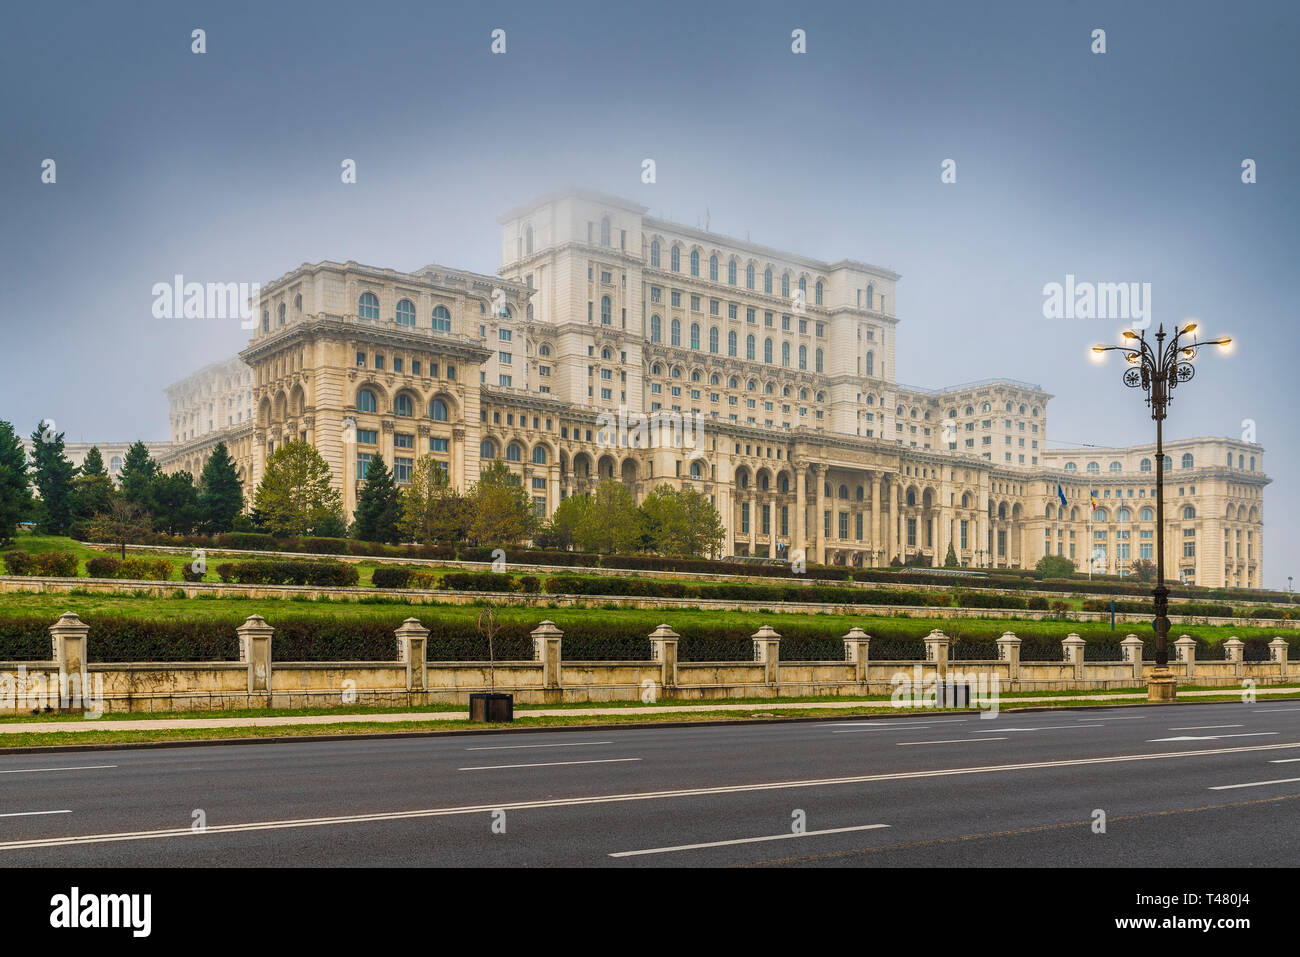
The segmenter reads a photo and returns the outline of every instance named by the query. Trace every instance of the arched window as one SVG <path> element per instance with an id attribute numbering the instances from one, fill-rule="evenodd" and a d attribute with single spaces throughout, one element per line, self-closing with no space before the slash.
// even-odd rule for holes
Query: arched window
<path id="1" fill-rule="evenodd" d="M 1077 471 L 1077 464 L 1073 462 L 1067 462 L 1065 466 L 1065 471 L 1069 472 L 1073 472 Z"/>
<path id="2" fill-rule="evenodd" d="M 525 238 L 525 250 L 527 254 L 533 253 L 534 239 L 533 227 L 530 225 L 526 227 Z"/>
<path id="3" fill-rule="evenodd" d="M 764 344 L 764 362 L 770 364 L 773 360 L 773 342 L 770 337 L 765 339 Z"/>
<path id="4" fill-rule="evenodd" d="M 695 277 L 700 276 L 700 258 L 698 250 L 692 250 L 690 256 L 690 274 Z"/>
<path id="5" fill-rule="evenodd" d="M 358 317 L 364 319 L 379 319 L 379 303 L 377 298 L 373 293 L 365 292 L 359 297 L 358 310 Z"/>
<path id="6" fill-rule="evenodd" d="M 756 357 L 756 342 L 755 338 L 752 334 L 747 336 L 746 341 L 746 358 L 753 361 Z"/>
<path id="7" fill-rule="evenodd" d="M 1140 472 L 1147 473 L 1152 472 L 1152 462 L 1150 458 L 1143 458 L 1140 462 Z"/>
<path id="8" fill-rule="evenodd" d="M 874 309 L 874 287 L 872 284 L 868 284 L 866 291 L 866 304 L 868 309 Z"/>
<path id="9" fill-rule="evenodd" d="M 710 328 L 709 333 L 709 351 L 716 354 L 719 350 L 719 328 L 715 326 Z"/>
<path id="10" fill-rule="evenodd" d="M 773 290 L 773 275 L 770 267 L 765 270 L 764 277 L 764 292 L 770 294 Z"/>
<path id="11" fill-rule="evenodd" d="M 480 451 L 481 458 L 486 459 L 495 459 L 497 454 L 495 443 L 490 439 L 484 439 L 481 444 Z"/>
<path id="12" fill-rule="evenodd" d="M 1163 469 L 1167 472 L 1172 471 L 1173 467 L 1172 456 L 1165 455 L 1163 462 Z"/>
<path id="13" fill-rule="evenodd" d="M 1125 507 L 1120 507 L 1117 512 L 1117 520 L 1122 523 L 1130 521 L 1131 517 L 1130 511 Z"/>
<path id="14" fill-rule="evenodd" d="M 1113 473 L 1118 473 L 1122 471 L 1122 464 L 1118 461 L 1112 461 L 1109 466 L 1109 471 Z"/>
<path id="15" fill-rule="evenodd" d="M 680 330 L 681 331 L 680 321 L 672 318 L 670 327 L 671 335 L 670 344 L 673 346 L 680 346 L 681 342 Z"/>
<path id="16" fill-rule="evenodd" d="M 608 360 L 612 358 L 612 354 L 611 350 L 607 347 L 603 347 L 601 351 L 601 360 Z"/>
<path id="17" fill-rule="evenodd" d="M 611 245 L 611 227 L 609 217 L 603 217 L 601 224 L 601 245 L 608 247 Z"/>
<path id="18" fill-rule="evenodd" d="M 819 280 L 815 285 L 815 305 L 823 305 L 823 283 Z"/>
<path id="19" fill-rule="evenodd" d="M 787 493 L 789 490 L 789 484 L 790 480 L 788 475 L 783 472 L 778 479 L 778 490 L 783 493 Z"/>
<path id="20" fill-rule="evenodd" d="M 539 350 L 539 355 L 543 357 L 549 357 L 552 351 L 550 346 L 547 344 L 542 344 Z"/>
<path id="21" fill-rule="evenodd" d="M 302 311 L 302 294 L 295 295 L 294 306 L 296 312 L 301 313 Z"/>
<path id="22" fill-rule="evenodd" d="M 1099 474 L 1100 470 L 1099 463 L 1094 461 L 1087 464 L 1086 471 L 1090 474 Z"/>
<path id="23" fill-rule="evenodd" d="M 269 310 L 264 310 L 262 318 L 262 332 L 269 332 L 270 322 L 270 315 Z M 1231 453 L 1229 453 L 1229 465 L 1231 465 Z"/>
<path id="24" fill-rule="evenodd" d="M 801 370 L 807 370 L 807 346 L 800 344 L 798 352 L 798 368 Z"/>
<path id="25" fill-rule="evenodd" d="M 1149 507 L 1145 507 L 1140 510 L 1139 517 L 1141 521 L 1146 522 L 1154 521 L 1154 510 Z"/>
<path id="26" fill-rule="evenodd" d="M 680 247 L 673 245 L 670 251 L 670 269 L 675 272 L 680 272 Z"/>
<path id="27" fill-rule="evenodd" d="M 916 494 L 914 489 L 909 489 L 906 494 L 906 505 L 911 506 L 916 506 Z"/>
<path id="28" fill-rule="evenodd" d="M 278 324 L 282 326 L 286 324 L 286 308 L 285 304 L 281 303 L 278 308 Z"/>
<path id="29" fill-rule="evenodd" d="M 1097 508 L 1094 512 L 1093 521 L 1099 523 L 1106 523 L 1108 520 L 1108 514 L 1105 508 Z"/>
<path id="30" fill-rule="evenodd" d="M 414 413 L 413 403 L 411 397 L 405 393 L 397 394 L 394 404 L 394 414 L 400 417 L 413 417 Z"/>
<path id="31" fill-rule="evenodd" d="M 1181 461 L 1181 467 L 1185 469 L 1193 468 L 1194 462 L 1194 456 L 1191 452 L 1183 454 Z"/>
<path id="32" fill-rule="evenodd" d="M 781 348 L 781 363 L 783 367 L 789 367 L 791 358 L 790 351 L 790 343 L 787 341 L 783 341 Z"/>
<path id="33" fill-rule="evenodd" d="M 373 413 L 377 411 L 377 403 L 375 394 L 370 389 L 361 389 L 357 394 L 356 408 L 360 412 L 366 412 Z"/>
<path id="34" fill-rule="evenodd" d="M 602 296 L 600 307 L 601 323 L 604 325 L 612 325 L 612 303 L 609 296 Z"/>
<path id="35" fill-rule="evenodd" d="M 991 411 L 991 404 L 987 401 L 982 404 L 982 411 L 986 413 Z"/>
<path id="36" fill-rule="evenodd" d="M 800 290 L 804 295 L 806 300 L 807 288 L 807 281 L 806 277 L 800 277 L 798 282 L 798 286 Z"/>
<path id="37" fill-rule="evenodd" d="M 737 355 L 737 333 L 734 331 L 728 331 L 728 355 L 733 357 Z"/>
<path id="38" fill-rule="evenodd" d="M 733 259 L 728 262 L 728 281 L 730 285 L 736 285 L 737 281 L 737 265 L 736 260 Z"/>
<path id="39" fill-rule="evenodd" d="M 430 402 L 430 418 L 436 421 L 448 421 L 448 408 L 447 404 L 444 400 L 436 398 Z"/>
<path id="40" fill-rule="evenodd" d="M 1192 506 L 1184 506 L 1182 515 L 1183 519 L 1189 521 L 1195 519 L 1195 508 Z"/>
<path id="41" fill-rule="evenodd" d="M 700 328 L 698 324 L 692 323 L 690 327 L 690 348 L 698 350 L 700 347 Z"/>
<path id="42" fill-rule="evenodd" d="M 788 273 L 783 273 L 781 281 L 781 295 L 788 299 L 790 296 L 790 277 Z"/>
<path id="43" fill-rule="evenodd" d="M 656 240 L 651 242 L 650 251 L 650 265 L 654 268 L 659 268 L 661 263 L 660 248 L 660 243 Z"/>
<path id="44" fill-rule="evenodd" d="M 713 281 L 718 281 L 719 274 L 718 269 L 718 259 L 716 255 L 711 255 L 709 262 L 709 278 Z"/>
<path id="45" fill-rule="evenodd" d="M 508 461 L 517 462 L 522 460 L 522 448 L 517 442 L 512 442 L 507 446 L 506 453 L 506 458 Z"/>
<path id="46" fill-rule="evenodd" d="M 751 263 L 746 266 L 746 287 L 749 289 L 755 289 L 755 270 L 753 264 Z"/>
<path id="47" fill-rule="evenodd" d="M 694 480 L 700 480 L 703 478 L 701 464 L 698 460 L 691 461 L 690 470 L 690 478 Z"/>
<path id="48" fill-rule="evenodd" d="M 396 324 L 401 325 L 414 327 L 416 324 L 416 312 L 413 303 L 407 299 L 402 299 L 397 302 L 395 313 Z"/>
<path id="49" fill-rule="evenodd" d="M 823 372 L 823 349 L 817 348 L 815 356 L 815 371 L 819 372 Z"/>
<path id="50" fill-rule="evenodd" d="M 662 341 L 661 336 L 661 318 L 657 314 L 651 316 L 651 322 L 650 337 L 652 343 L 658 343 Z"/>
<path id="51" fill-rule="evenodd" d="M 867 376 L 874 376 L 874 354 L 872 351 L 868 351 L 866 355 L 866 365 L 865 372 Z M 955 417 L 955 411 L 954 409 L 951 417 Z"/>
<path id="52" fill-rule="evenodd" d="M 451 314 L 446 307 L 439 305 L 434 308 L 432 312 L 432 328 L 434 331 L 451 332 Z"/>

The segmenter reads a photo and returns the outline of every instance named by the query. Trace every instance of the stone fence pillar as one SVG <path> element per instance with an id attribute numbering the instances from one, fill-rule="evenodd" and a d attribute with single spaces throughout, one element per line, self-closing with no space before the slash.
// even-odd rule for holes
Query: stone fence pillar
<path id="1" fill-rule="evenodd" d="M 64 614 L 49 628 L 52 644 L 52 658 L 56 665 L 58 671 L 68 674 L 85 673 L 87 661 L 87 637 L 89 626 L 82 621 L 76 613 L 69 612 Z"/>
<path id="2" fill-rule="evenodd" d="M 869 660 L 869 652 L 870 636 L 856 626 L 843 636 L 846 662 L 855 664 L 855 678 L 860 683 L 865 683 L 867 679 L 867 671 Z"/>
<path id="3" fill-rule="evenodd" d="M 1131 665 L 1133 678 L 1140 682 L 1144 675 L 1143 652 L 1144 646 L 1140 637 L 1135 634 L 1128 634 L 1120 643 L 1123 656 L 1123 661 Z"/>
<path id="4" fill-rule="evenodd" d="M 1196 641 L 1188 635 L 1182 635 L 1173 643 L 1177 661 L 1184 664 L 1186 677 L 1190 679 L 1194 676 L 1196 663 Z"/>
<path id="5" fill-rule="evenodd" d="M 996 641 L 998 652 L 998 660 L 1007 663 L 1009 668 L 1009 680 L 1014 682 L 1019 679 L 1020 666 L 1021 640 L 1013 633 L 1008 631 L 1003 633 Z"/>
<path id="6" fill-rule="evenodd" d="M 665 623 L 658 626 L 649 636 L 651 642 L 652 660 L 660 663 L 661 671 L 660 685 L 664 692 L 677 687 L 678 640 L 680 636 Z"/>
<path id="7" fill-rule="evenodd" d="M 417 618 L 407 618 L 395 631 L 398 647 L 398 661 L 406 665 L 406 691 L 423 691 L 427 689 L 427 641 L 429 630 L 421 625 Z"/>
<path id="8" fill-rule="evenodd" d="M 950 638 L 939 629 L 934 629 L 924 639 L 926 651 L 926 662 L 934 664 L 937 673 L 940 678 L 946 677 L 948 655 L 950 644 Z"/>
<path id="9" fill-rule="evenodd" d="M 1288 677 L 1288 644 L 1285 639 L 1279 636 L 1269 643 L 1270 655 L 1270 660 L 1279 664 L 1280 669 L 1279 673 L 1282 678 Z"/>
<path id="10" fill-rule="evenodd" d="M 542 689 L 559 689 L 561 685 L 561 648 L 562 632 L 551 620 L 544 620 L 531 633 L 534 645 L 534 660 L 542 662 Z"/>
<path id="11" fill-rule="evenodd" d="M 765 665 L 764 680 L 766 684 L 777 684 L 779 680 L 780 657 L 779 648 L 781 636 L 768 625 L 763 625 L 757 632 L 752 635 L 754 650 L 754 661 Z"/>
<path id="12" fill-rule="evenodd" d="M 1084 651 L 1086 643 L 1077 633 L 1071 633 L 1062 641 L 1063 651 L 1063 660 L 1067 663 L 1073 665 L 1074 679 L 1078 681 L 1083 679 L 1084 673 L 1084 662 L 1085 658 Z"/>
<path id="13" fill-rule="evenodd" d="M 260 615 L 250 615 L 238 629 L 240 662 L 248 665 L 248 693 L 269 693 L 271 686 L 272 659 L 271 654 L 271 639 L 274 629 Z"/>
<path id="14" fill-rule="evenodd" d="M 1226 661 L 1234 663 L 1234 674 L 1237 679 L 1244 677 L 1244 642 L 1235 636 L 1231 636 L 1224 644 Z"/>

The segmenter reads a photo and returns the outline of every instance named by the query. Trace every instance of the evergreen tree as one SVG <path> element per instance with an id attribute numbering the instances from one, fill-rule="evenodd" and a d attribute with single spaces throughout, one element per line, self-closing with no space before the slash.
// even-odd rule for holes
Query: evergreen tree
<path id="1" fill-rule="evenodd" d="M 188 471 L 183 471 L 159 476 L 153 482 L 154 509 L 152 518 L 155 529 L 171 535 L 185 535 L 192 532 L 199 519 L 198 504 L 198 492 Z"/>
<path id="2" fill-rule="evenodd" d="M 77 471 L 64 454 L 64 433 L 55 433 L 44 421 L 37 426 L 32 436 L 33 448 L 33 482 L 40 494 L 42 507 L 40 529 L 44 534 L 65 535 L 71 522 L 73 481 Z"/>
<path id="3" fill-rule="evenodd" d="M 159 474 L 159 467 L 150 455 L 144 443 L 138 440 L 128 448 L 119 479 L 121 490 L 127 502 L 141 506 L 152 514 L 154 510 L 154 482 Z"/>
<path id="4" fill-rule="evenodd" d="M 202 530 L 210 534 L 232 531 L 236 517 L 242 513 L 244 506 L 243 490 L 234 462 L 224 442 L 218 442 L 207 459 L 200 476 L 198 507 Z"/>
<path id="5" fill-rule="evenodd" d="M 27 519 L 32 507 L 32 499 L 29 484 L 27 454 L 11 423 L 0 420 L 0 545 L 6 544 L 13 539 L 19 523 Z"/>
<path id="6" fill-rule="evenodd" d="M 380 455 L 376 455 L 369 460 L 364 483 L 358 494 L 353 533 L 357 539 L 370 542 L 395 543 L 399 541 L 398 524 L 401 518 L 401 505 L 398 488 L 391 472 Z"/>
<path id="7" fill-rule="evenodd" d="M 421 457 L 414 463 L 410 482 L 400 493 L 401 514 L 398 529 L 403 540 L 425 544 L 436 543 L 443 544 L 456 543 L 464 539 L 467 532 L 467 505 L 459 492 L 449 484 L 446 472 L 429 454 Z"/>
<path id="8" fill-rule="evenodd" d="M 337 489 L 331 487 L 331 469 L 314 447 L 304 441 L 290 441 L 281 446 L 267 458 L 264 476 L 254 495 L 254 504 L 260 519 L 275 536 L 298 536 L 331 532 L 338 533 L 343 525 L 341 495 Z"/>
<path id="9" fill-rule="evenodd" d="M 70 533 L 74 538 L 85 538 L 89 524 L 95 516 L 108 510 L 114 491 L 111 479 L 102 472 L 78 475 L 73 481 Z"/>
<path id="10" fill-rule="evenodd" d="M 944 564 L 944 568 L 955 568 L 959 567 L 959 563 L 953 543 L 950 541 Z"/>
<path id="11" fill-rule="evenodd" d="M 105 476 L 107 475 L 101 454 L 97 446 L 92 446 L 85 457 L 79 473 L 83 476 Z"/>

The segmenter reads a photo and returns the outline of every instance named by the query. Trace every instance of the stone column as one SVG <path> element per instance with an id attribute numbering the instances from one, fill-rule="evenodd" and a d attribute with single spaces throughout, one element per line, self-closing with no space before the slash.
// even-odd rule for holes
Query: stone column
<path id="1" fill-rule="evenodd" d="M 406 691 L 425 691 L 427 687 L 427 638 L 430 630 L 423 627 L 416 618 L 407 618 L 395 632 L 398 644 L 398 661 L 406 665 Z"/>
<path id="2" fill-rule="evenodd" d="M 795 468 L 795 488 L 796 496 L 793 534 L 791 544 L 791 561 L 797 558 L 796 552 L 803 552 L 805 561 L 807 560 L 806 512 L 807 508 L 807 468 L 801 464 Z"/>
<path id="3" fill-rule="evenodd" d="M 927 662 L 934 664 L 937 673 L 940 678 L 946 677 L 948 656 L 950 644 L 950 638 L 939 629 L 934 629 L 925 637 L 926 657 Z"/>
<path id="4" fill-rule="evenodd" d="M 661 624 L 649 636 L 651 642 L 652 660 L 660 663 L 661 671 L 660 685 L 665 694 L 677 687 L 678 640 L 681 637 L 666 624 Z"/>
<path id="5" fill-rule="evenodd" d="M 855 678 L 857 682 L 866 684 L 867 680 L 867 672 L 869 660 L 869 651 L 870 635 L 863 632 L 861 628 L 855 626 L 843 636 L 846 661 L 855 665 Z"/>
<path id="6" fill-rule="evenodd" d="M 1133 678 L 1139 682 L 1143 677 L 1143 642 L 1136 634 L 1128 634 L 1120 644 L 1124 657 L 1124 661 L 1131 664 Z"/>
<path id="7" fill-rule="evenodd" d="M 775 685 L 779 683 L 780 658 L 779 653 L 780 635 L 767 625 L 763 625 L 752 637 L 754 646 L 754 661 L 765 665 L 764 682 L 770 685 Z"/>
<path id="8" fill-rule="evenodd" d="M 1185 664 L 1185 674 L 1187 678 L 1192 678 L 1195 673 L 1195 661 L 1196 641 L 1187 635 L 1181 635 L 1173 644 L 1177 661 Z"/>
<path id="9" fill-rule="evenodd" d="M 881 539 L 881 512 L 880 508 L 881 480 L 879 473 L 873 473 L 870 490 L 872 495 L 870 524 L 871 546 L 872 552 L 883 550 Z"/>
<path id="10" fill-rule="evenodd" d="M 819 564 L 825 564 L 826 558 L 824 512 L 823 498 L 824 494 L 824 477 L 827 471 L 818 465 L 812 468 L 812 480 L 815 484 L 813 497 L 814 509 L 812 527 L 815 531 L 816 548 L 814 559 Z"/>
<path id="11" fill-rule="evenodd" d="M 1073 665 L 1074 677 L 1076 681 L 1083 679 L 1084 671 L 1084 650 L 1086 643 L 1077 633 L 1072 633 L 1062 640 L 1063 652 L 1063 661 Z"/>
<path id="12" fill-rule="evenodd" d="M 1283 638 L 1279 636 L 1269 643 L 1270 655 L 1270 660 L 1278 664 L 1280 677 L 1286 678 L 1288 674 L 1288 644 Z"/>
<path id="13" fill-rule="evenodd" d="M 1240 679 L 1244 676 L 1244 642 L 1234 636 L 1223 643 L 1225 650 L 1225 660 L 1235 664 L 1234 673 L 1235 678 Z"/>
<path id="14" fill-rule="evenodd" d="M 899 519 L 899 497 L 901 485 L 891 480 L 887 483 L 889 490 L 889 505 L 888 528 L 885 538 L 886 544 L 886 555 L 883 563 L 887 566 L 896 554 L 901 558 L 902 554 L 901 539 L 898 523 Z"/>
<path id="15" fill-rule="evenodd" d="M 451 451 L 449 467 L 449 484 L 463 493 L 468 489 L 469 483 L 465 474 L 466 464 L 465 444 L 466 440 L 466 429 L 461 426 L 453 426 L 452 433 Z"/>
<path id="16" fill-rule="evenodd" d="M 64 614 L 49 628 L 52 644 L 52 658 L 59 672 L 66 674 L 80 674 L 86 672 L 87 658 L 87 637 L 89 626 L 82 621 L 76 613 L 69 612 Z"/>
<path id="17" fill-rule="evenodd" d="M 1000 661 L 1007 662 L 1009 670 L 1009 681 L 1018 682 L 1020 671 L 1020 653 L 1021 639 L 1009 631 L 1003 633 L 996 641 L 998 649 L 998 657 Z"/>
<path id="18" fill-rule="evenodd" d="M 749 555 L 753 556 L 756 552 L 758 528 L 758 509 L 759 505 L 756 491 L 750 495 L 748 503 L 749 513 Z"/>
<path id="19" fill-rule="evenodd" d="M 534 660 L 542 662 L 542 687 L 546 690 L 561 689 L 561 646 L 562 632 L 551 620 L 544 620 L 531 633 L 534 645 Z"/>
<path id="20" fill-rule="evenodd" d="M 247 690 L 249 694 L 260 693 L 270 693 L 272 665 L 271 650 L 271 638 L 274 630 L 260 615 L 250 615 L 237 630 L 239 640 L 240 662 L 248 665 L 248 679 Z"/>

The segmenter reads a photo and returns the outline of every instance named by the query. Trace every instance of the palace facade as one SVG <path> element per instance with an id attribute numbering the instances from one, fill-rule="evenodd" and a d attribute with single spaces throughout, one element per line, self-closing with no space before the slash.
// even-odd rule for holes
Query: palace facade
<path id="1" fill-rule="evenodd" d="M 455 486 L 467 489 L 487 461 L 504 460 L 544 514 L 607 478 L 623 481 L 639 500 L 659 483 L 693 487 L 713 500 L 728 530 L 723 552 L 871 566 L 918 555 L 941 566 L 951 544 L 963 566 L 1028 567 L 1050 552 L 1109 573 L 1154 553 L 1151 448 L 1047 450 L 1047 393 L 1040 385 L 993 378 L 937 390 L 902 385 L 895 376 L 895 271 L 853 260 L 824 262 L 647 216 L 645 206 L 603 194 L 575 191 L 544 197 L 501 217 L 502 265 L 497 276 L 432 265 L 408 273 L 350 262 L 305 264 L 263 286 L 255 335 L 236 363 L 171 388 L 173 445 L 161 456 L 165 468 L 197 472 L 218 438 L 228 442 L 248 491 L 260 480 L 266 457 L 287 440 L 311 441 L 330 465 L 350 516 L 369 458 L 380 454 L 404 482 L 418 457 L 431 454 Z M 1263 449 L 1258 444 L 1207 438 L 1168 442 L 1167 565 L 1197 584 L 1260 587 L 1262 580 Z M 617 415 L 652 427 L 613 433 L 601 426 Z"/>

